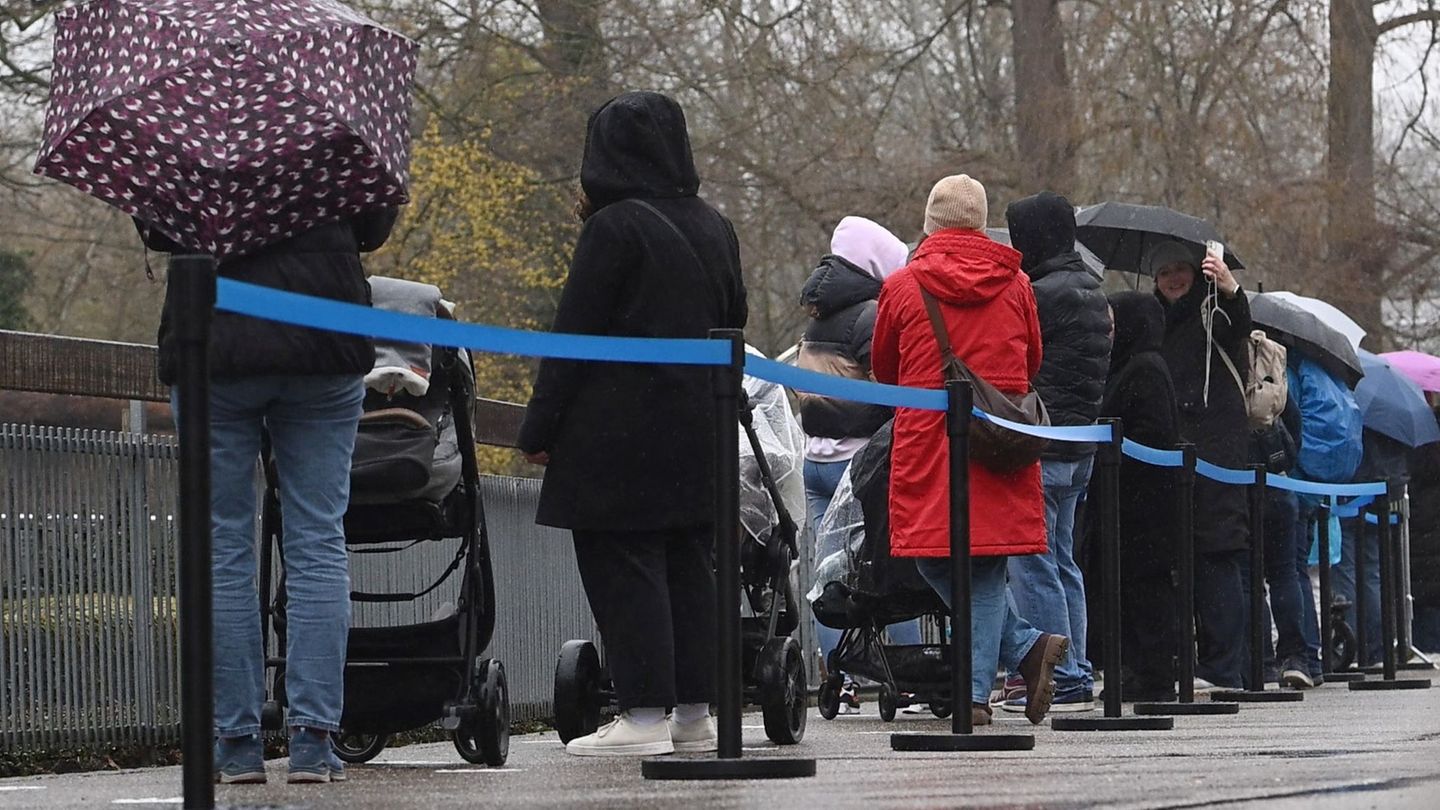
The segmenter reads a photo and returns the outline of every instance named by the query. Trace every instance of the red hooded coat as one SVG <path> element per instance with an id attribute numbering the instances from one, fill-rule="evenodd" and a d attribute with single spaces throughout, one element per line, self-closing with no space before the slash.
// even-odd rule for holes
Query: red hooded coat
<path id="1" fill-rule="evenodd" d="M 955 353 L 972 371 L 1005 393 L 1024 394 L 1041 365 L 1042 349 L 1036 302 L 1028 278 L 1020 270 L 1021 254 L 976 230 L 944 229 L 924 239 L 910 263 L 887 280 L 880 295 L 872 348 L 873 374 L 879 382 L 932 389 L 943 388 L 940 351 L 920 294 L 921 285 L 940 302 Z M 943 412 L 896 408 L 890 492 L 892 554 L 905 557 L 949 557 L 948 450 Z M 1047 548 L 1040 466 L 1039 462 L 1010 474 L 999 474 L 973 462 L 970 466 L 971 542 L 973 557 L 1043 553 Z"/>

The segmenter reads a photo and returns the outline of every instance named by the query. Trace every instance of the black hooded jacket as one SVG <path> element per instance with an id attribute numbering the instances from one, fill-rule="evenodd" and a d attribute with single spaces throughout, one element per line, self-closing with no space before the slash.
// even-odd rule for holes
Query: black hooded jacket
<path id="1" fill-rule="evenodd" d="M 595 211 L 582 229 L 554 322 L 554 332 L 653 338 L 705 338 L 713 328 L 742 328 L 748 319 L 738 242 L 730 222 L 697 196 L 698 184 L 683 113 L 677 102 L 657 93 L 626 93 L 603 105 L 590 119 L 581 173 L 582 186 Z M 540 524 L 591 531 L 654 531 L 707 525 L 714 520 L 714 412 L 709 369 L 695 366 L 587 362 L 546 359 L 541 364 L 517 443 L 522 451 L 550 453 L 537 516 Z M 668 217 L 670 225 L 634 200 L 644 200 Z"/>
<path id="2" fill-rule="evenodd" d="M 800 346 L 798 365 L 809 370 L 861 380 L 870 379 L 870 350 L 877 308 L 876 302 L 883 283 L 861 268 L 839 256 L 824 256 L 802 288 L 800 303 L 811 317 Z M 802 426 L 806 435 L 833 438 L 868 438 L 894 414 L 887 407 L 836 399 L 800 392 L 798 396 Z"/>
<path id="3" fill-rule="evenodd" d="M 1248 420 L 1244 395 L 1219 354 L 1224 350 L 1240 375 L 1247 374 L 1246 345 L 1252 325 L 1247 296 L 1240 290 L 1233 296 L 1217 295 L 1218 308 L 1213 318 L 1213 339 L 1217 347 L 1208 346 L 1203 308 L 1208 286 L 1197 270 L 1195 282 L 1187 294 L 1168 306 L 1158 292 L 1154 294 L 1165 308 L 1166 330 L 1162 350 L 1175 387 L 1183 438 L 1195 444 L 1198 457 L 1223 467 L 1242 470 L 1250 461 Z M 1199 553 L 1237 551 L 1249 547 L 1248 501 L 1243 487 L 1222 484 L 1199 475 L 1195 485 L 1195 548 Z M 1208 362 L 1210 378 L 1208 402 L 1205 396 L 1205 375 Z"/>
<path id="4" fill-rule="evenodd" d="M 321 225 L 307 232 L 253 252 L 221 261 L 216 269 L 219 276 L 284 291 L 369 306 L 370 292 L 359 253 L 377 250 L 387 240 L 399 210 L 382 207 L 343 221 Z M 375 358 L 373 345 L 369 338 L 260 320 L 228 312 L 214 312 L 208 356 L 212 379 L 225 380 L 267 375 L 366 374 L 373 368 Z M 174 324 L 176 303 L 172 291 L 168 285 L 158 333 L 158 375 L 163 384 L 174 384 L 177 375 Z M 137 220 L 135 225 L 148 249 L 175 254 L 184 248 Z"/>
<path id="5" fill-rule="evenodd" d="M 1013 246 L 1022 253 L 1022 269 L 1029 275 L 1038 307 L 1044 357 L 1034 385 L 1048 409 L 1052 425 L 1092 425 L 1099 414 L 1109 362 L 1109 319 L 1105 295 L 1098 280 L 1084 265 L 1074 246 L 1076 229 L 1073 206 L 1063 197 L 1047 191 L 1012 203 L 1005 212 Z M 1046 458 L 1077 459 L 1093 452 L 1094 446 L 1052 441 L 1046 451 Z"/>

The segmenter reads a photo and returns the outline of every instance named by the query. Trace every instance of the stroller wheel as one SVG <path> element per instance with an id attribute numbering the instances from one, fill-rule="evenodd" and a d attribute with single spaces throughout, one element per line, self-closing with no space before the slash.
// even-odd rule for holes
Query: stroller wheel
<path id="1" fill-rule="evenodd" d="M 343 730 L 331 735 L 331 744 L 338 758 L 349 764 L 363 764 L 375 758 L 389 743 L 389 735 L 377 734 L 361 734 L 348 732 Z"/>
<path id="2" fill-rule="evenodd" d="M 455 732 L 454 743 L 457 751 L 467 762 L 495 767 L 503 766 L 508 758 L 510 735 L 510 719 L 507 683 L 503 666 L 499 661 L 488 660 L 476 662 L 478 682 L 473 692 L 478 705 L 464 715 L 464 719 Z"/>
<path id="3" fill-rule="evenodd" d="M 557 662 L 554 686 L 554 704 L 556 728 L 563 743 L 594 732 L 599 727 L 601 675 L 598 653 L 592 642 L 582 640 L 570 640 L 563 645 Z"/>
<path id="4" fill-rule="evenodd" d="M 945 719 L 950 717 L 953 712 L 953 708 L 948 701 L 935 700 L 930 702 L 930 709 L 933 715 L 940 719 Z"/>
<path id="5" fill-rule="evenodd" d="M 827 720 L 832 720 L 839 714 L 840 694 L 844 678 L 837 673 L 826 679 L 820 686 L 817 697 L 818 708 L 821 717 Z"/>
<path id="6" fill-rule="evenodd" d="M 880 685 L 878 701 L 880 718 L 885 722 L 892 722 L 895 718 L 898 706 L 898 698 L 894 688 L 887 684 Z"/>
<path id="7" fill-rule="evenodd" d="M 803 739 L 808 711 L 808 687 L 801 648 L 794 638 L 776 638 L 767 642 L 757 658 L 756 673 L 760 689 L 762 713 L 767 738 L 780 745 L 796 744 Z"/>

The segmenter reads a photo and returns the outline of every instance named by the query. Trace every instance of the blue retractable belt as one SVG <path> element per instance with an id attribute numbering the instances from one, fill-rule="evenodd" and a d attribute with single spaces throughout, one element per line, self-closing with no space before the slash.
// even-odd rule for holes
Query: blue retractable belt
<path id="1" fill-rule="evenodd" d="M 574 360 L 712 366 L 728 365 L 732 356 L 729 342 L 703 339 L 665 339 L 543 333 L 410 315 L 273 289 L 221 277 L 217 281 L 217 309 L 248 316 L 322 330 L 402 341 L 461 347 L 495 353 Z M 881 384 L 813 372 L 765 358 L 746 355 L 745 373 L 792 389 L 834 398 L 887 406 L 944 412 L 949 408 L 945 391 Z M 975 417 L 1020 433 L 1061 442 L 1102 444 L 1112 441 L 1112 429 L 1103 425 L 1067 427 L 1023 425 L 974 409 Z M 1332 496 L 1377 496 L 1387 492 L 1384 483 L 1325 484 L 1278 476 L 1267 476 L 1267 485 L 1299 493 Z M 1123 442 L 1124 454 L 1144 463 L 1162 467 L 1181 467 L 1184 458 L 1180 451 L 1154 449 L 1128 439 Z M 1225 484 L 1250 485 L 1256 482 L 1253 471 L 1228 469 L 1197 459 L 1197 473 Z M 1336 514 L 1353 517 L 1369 500 L 1336 506 Z"/>

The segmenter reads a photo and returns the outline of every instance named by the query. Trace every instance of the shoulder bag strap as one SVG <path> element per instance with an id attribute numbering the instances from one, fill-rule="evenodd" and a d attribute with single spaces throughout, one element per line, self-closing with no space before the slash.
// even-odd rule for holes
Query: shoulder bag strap
<path id="1" fill-rule="evenodd" d="M 677 237 L 697 264 L 697 267 L 708 275 L 708 265 L 699 254 L 690 240 L 679 228 L 674 221 L 660 210 L 646 201 L 635 198 L 629 198 L 629 201 L 647 210 L 668 227 Z M 716 292 L 721 294 L 718 299 L 724 307 L 726 298 L 722 288 L 717 287 Z"/>
<path id="2" fill-rule="evenodd" d="M 938 300 L 930 293 L 917 283 L 935 337 L 939 347 L 942 364 L 942 373 L 947 379 L 951 378 L 952 371 L 960 375 L 959 379 L 969 379 L 971 375 L 968 368 L 954 353 Z"/>

